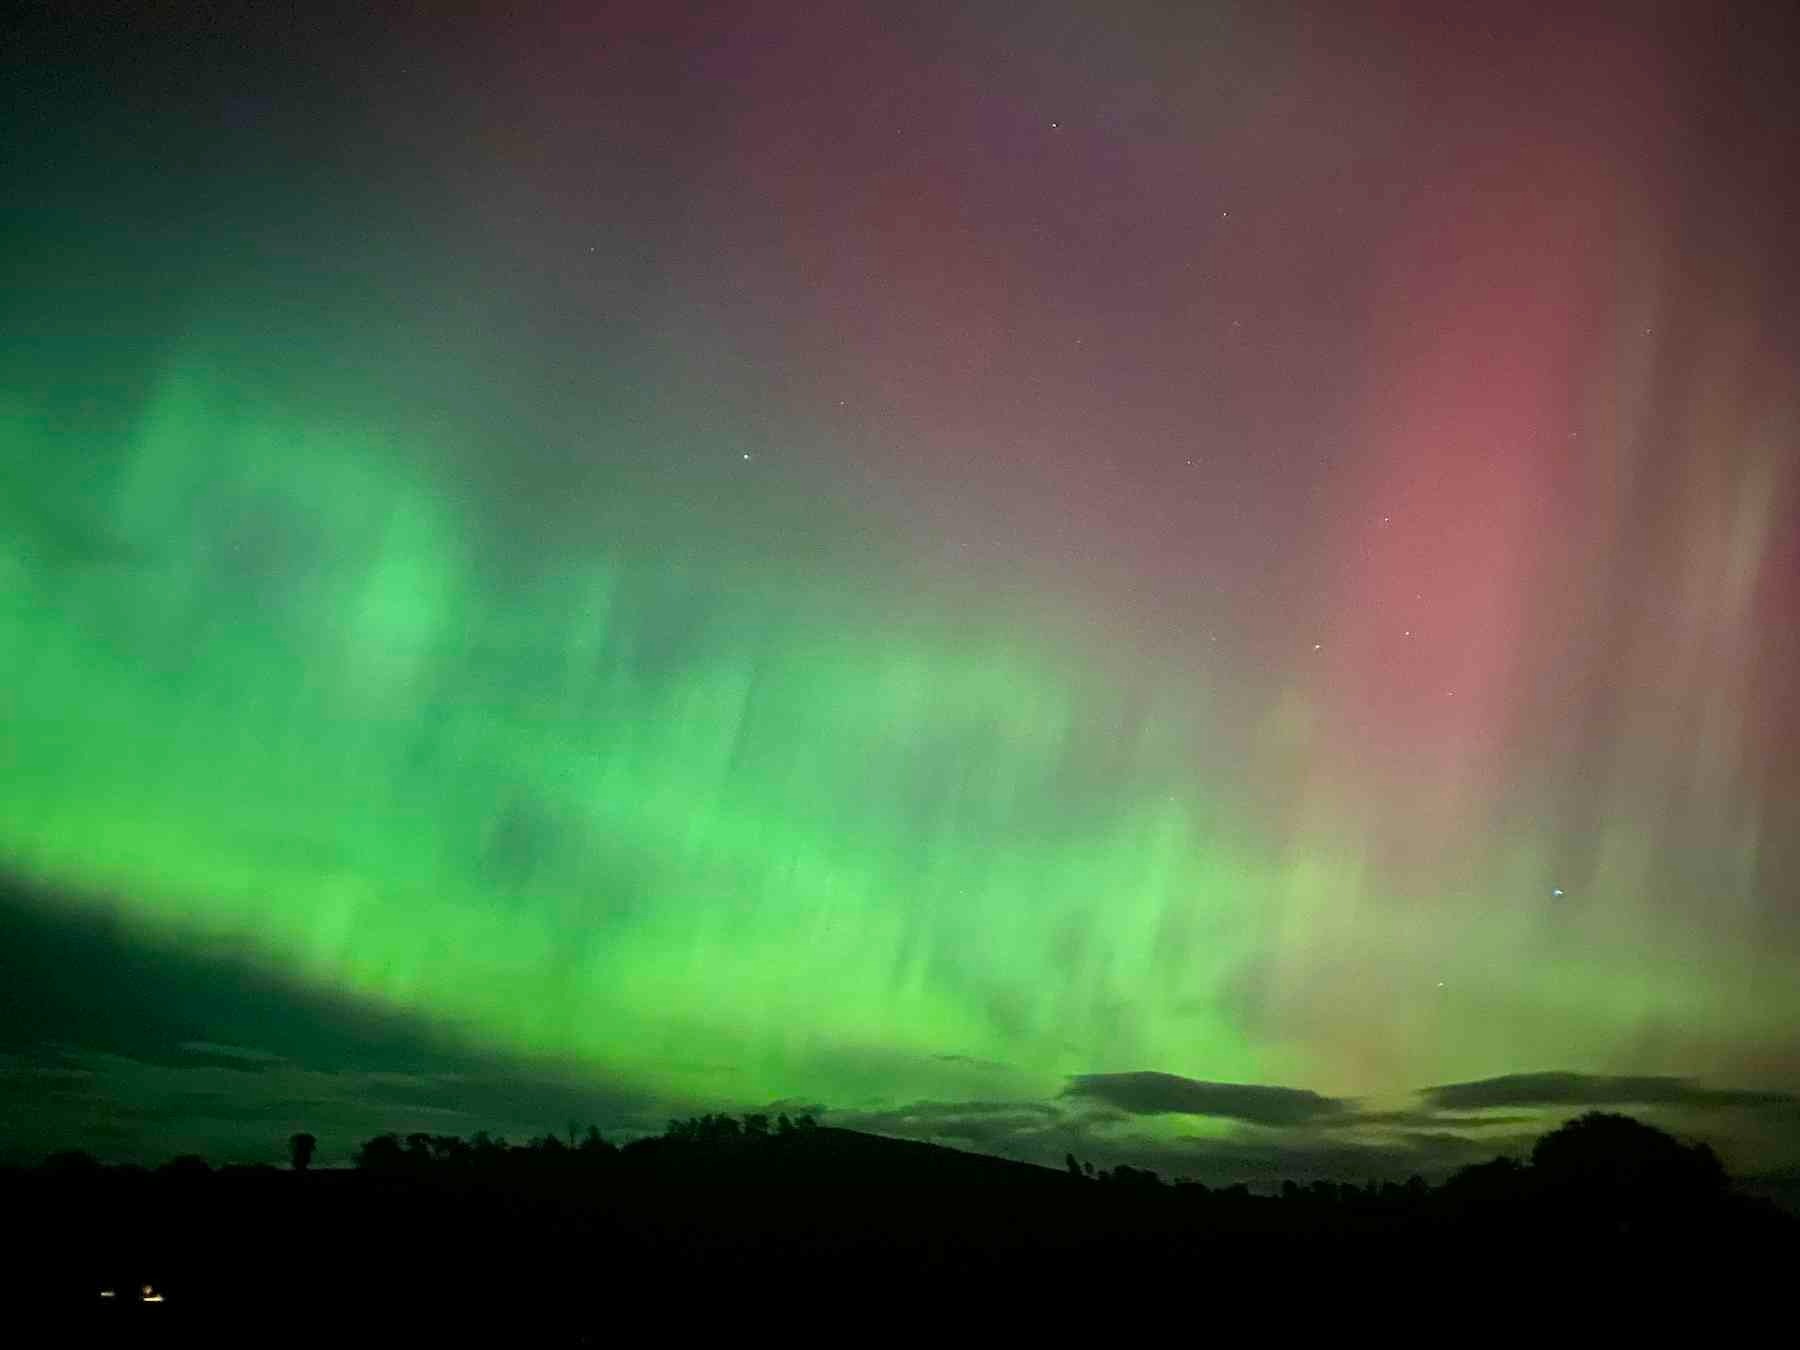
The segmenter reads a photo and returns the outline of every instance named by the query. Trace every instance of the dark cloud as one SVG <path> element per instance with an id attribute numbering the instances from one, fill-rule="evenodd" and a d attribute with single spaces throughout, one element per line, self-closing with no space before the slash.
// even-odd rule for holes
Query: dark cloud
<path id="1" fill-rule="evenodd" d="M 1449 1114 L 1436 1110 L 1396 1110 L 1361 1112 L 1345 1118 L 1343 1123 L 1363 1127 L 1384 1127 L 1400 1129 L 1453 1129 L 1478 1130 L 1525 1125 L 1539 1125 L 1544 1121 L 1541 1115 L 1528 1113 L 1512 1114 Z"/>
<path id="2" fill-rule="evenodd" d="M 1790 1094 L 1749 1090 L 1706 1088 L 1680 1077 L 1586 1075 L 1566 1071 L 1510 1075 L 1422 1089 L 1418 1096 L 1437 1110 L 1474 1110 L 1494 1107 L 1651 1105 L 1708 1109 L 1747 1107 L 1792 1106 L 1800 1100 Z"/>
<path id="3" fill-rule="evenodd" d="M 981 1069 L 1003 1071 L 1010 1070 L 1012 1066 L 1006 1063 L 958 1053 L 942 1053 L 931 1056 L 934 1060 L 946 1063 L 959 1064 Z"/>
<path id="4" fill-rule="evenodd" d="M 340 1069 L 402 1069 L 431 1072 L 485 1064 L 488 1058 L 454 1042 L 422 1018 L 303 985 L 271 971 L 253 949 L 222 943 L 184 945 L 131 930 L 116 917 L 119 907 L 100 896 L 73 897 L 29 883 L 0 866 L 0 985 L 10 996 L 0 1000 L 0 1052 L 38 1057 L 59 1046 L 100 1049 L 172 1068 L 192 1067 L 200 1056 L 216 1056 L 218 1067 L 246 1070 L 257 1056 Z"/>
<path id="5" fill-rule="evenodd" d="M 281 1160 L 287 1134 L 304 1128 L 320 1137 L 320 1163 L 345 1162 L 360 1142 L 377 1133 L 422 1131 L 468 1135 L 480 1129 L 515 1140 L 592 1122 L 611 1137 L 626 1138 L 654 1127 L 644 1118 L 649 1104 L 639 1097 L 522 1068 L 485 1067 L 481 1072 L 435 1073 L 310 1067 L 235 1046 L 192 1043 L 145 1056 L 69 1046 L 49 1047 L 35 1054 L 0 1054 L 0 1117 L 12 1125 L 0 1146 L 7 1161 L 29 1162 L 56 1148 L 84 1147 L 109 1160 L 155 1163 L 179 1153 L 200 1151 L 216 1162 Z"/>
<path id="6" fill-rule="evenodd" d="M 193 1066 L 206 1065 L 238 1072 L 261 1072 L 283 1063 L 282 1058 L 265 1051 L 250 1048 L 204 1042 L 183 1042 L 176 1047 L 179 1056 L 171 1061 L 179 1066 Z"/>
<path id="7" fill-rule="evenodd" d="M 1351 1118 L 1351 1104 L 1344 1100 L 1325 1097 L 1309 1090 L 1282 1087 L 1204 1082 L 1161 1072 L 1142 1071 L 1129 1073 L 1076 1075 L 1072 1079 L 1062 1095 L 1099 1101 L 1136 1115 L 1185 1114 L 1232 1119 L 1252 1124 L 1281 1127 L 1318 1124 Z"/>
<path id="8" fill-rule="evenodd" d="M 648 1098 L 568 1065 L 510 1058 L 447 1037 L 423 1019 L 298 985 L 270 972 L 250 952 L 214 946 L 192 951 L 130 931 L 109 917 L 109 909 L 45 891 L 0 871 L 0 1047 L 0 1158 L 29 1162 L 58 1147 L 87 1148 L 110 1160 L 157 1163 L 177 1153 L 200 1151 L 215 1161 L 281 1161 L 287 1133 L 304 1128 L 320 1137 L 320 1164 L 345 1161 L 360 1141 L 377 1133 L 418 1129 L 465 1134 L 481 1129 L 516 1139 L 591 1122 L 618 1139 L 662 1128 Z"/>

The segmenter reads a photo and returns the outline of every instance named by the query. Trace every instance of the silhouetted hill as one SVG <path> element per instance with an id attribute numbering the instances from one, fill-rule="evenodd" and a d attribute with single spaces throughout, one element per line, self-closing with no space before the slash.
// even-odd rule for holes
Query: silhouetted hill
<path id="1" fill-rule="evenodd" d="M 843 1128 L 818 1126 L 802 1151 L 765 1160 L 766 1166 L 743 1168 L 726 1166 L 736 1180 L 751 1182 L 806 1180 L 818 1183 L 903 1187 L 913 1185 L 1064 1186 L 1069 1179 L 1065 1172 L 1031 1163 L 967 1152 L 928 1142 L 868 1134 Z M 635 1142 L 624 1151 L 629 1157 L 666 1168 L 678 1176 L 705 1165 L 692 1154 L 660 1137 Z M 727 1163 L 735 1163 L 741 1155 L 727 1155 Z"/>
<path id="2" fill-rule="evenodd" d="M 1791 1216 L 1800 1219 L 1800 1168 L 1791 1168 L 1754 1175 L 1741 1180 L 1738 1187 L 1744 1194 L 1766 1200 Z"/>

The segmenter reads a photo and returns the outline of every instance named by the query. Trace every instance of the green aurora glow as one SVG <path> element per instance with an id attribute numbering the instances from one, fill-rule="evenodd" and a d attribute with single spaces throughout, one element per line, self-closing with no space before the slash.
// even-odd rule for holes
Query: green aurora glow
<path id="1" fill-rule="evenodd" d="M 1280 884 L 1274 869 L 1241 851 L 1219 809 L 1171 790 L 1192 729 L 1173 713 L 1143 720 L 1135 743 L 1092 748 L 1079 767 L 1075 718 L 1106 692 L 1017 633 L 959 636 L 928 616 L 896 626 L 799 577 L 735 578 L 709 613 L 684 605 L 671 632 L 666 567 L 602 552 L 501 595 L 470 567 L 456 505 L 350 430 L 247 410 L 190 368 L 165 380 L 104 499 L 103 526 L 130 562 L 44 568 L 11 537 L 4 797 L 8 852 L 42 877 L 128 898 L 134 919 L 185 934 L 242 937 L 321 982 L 418 1010 L 513 1050 L 586 1059 L 670 1090 L 756 1098 L 941 1085 L 958 1075 L 934 1053 L 1004 1060 L 1045 1084 L 1097 1062 L 1168 1062 L 1254 1080 L 1262 1061 L 1226 1019 L 1196 1004 L 1255 940 L 1247 896 Z"/>
<path id="2" fill-rule="evenodd" d="M 8 531 L 7 726 L 0 764 L 7 855 L 32 873 L 83 893 L 116 895 L 133 922 L 176 936 L 252 942 L 273 968 L 403 1008 L 499 1049 L 584 1064 L 671 1099 L 876 1101 L 992 1090 L 1051 1096 L 1068 1074 L 1149 1064 L 1212 1081 L 1268 1082 L 1326 1067 L 1309 1050 L 1248 1034 L 1224 996 L 1258 954 L 1317 952 L 1358 930 L 1390 933 L 1396 972 L 1421 985 L 1420 953 L 1472 980 L 1478 965 L 1378 902 L 1347 830 L 1319 827 L 1286 848 L 1259 838 L 1228 800 L 1237 765 L 1208 765 L 1204 701 L 1166 697 L 1147 714 L 1090 662 L 1019 621 L 979 631 L 921 608 L 898 615 L 879 589 L 785 573 L 725 574 L 605 547 L 497 585 L 473 561 L 479 521 L 381 436 L 235 389 L 204 362 L 183 362 L 156 387 L 128 449 L 92 496 L 93 553 L 57 557 L 42 522 Z M 1506 974 L 1507 989 L 1537 1003 L 1544 1058 L 1607 1038 L 1646 1012 L 1719 1016 L 1720 990 L 1684 985 L 1622 943 L 1605 965 L 1589 957 Z M 1439 1074 L 1477 1071 L 1520 1052 L 1518 1018 L 1483 1034 L 1479 1018 L 1429 1025 L 1430 1010 L 1396 1022 Z M 53 464 L 23 411 L 8 431 L 14 465 Z M 1527 943 L 1525 917 L 1498 915 L 1481 922 L 1488 951 Z M 1290 697 L 1270 720 L 1279 743 L 1297 716 Z M 1537 865 L 1530 844 L 1513 856 L 1522 886 Z"/>

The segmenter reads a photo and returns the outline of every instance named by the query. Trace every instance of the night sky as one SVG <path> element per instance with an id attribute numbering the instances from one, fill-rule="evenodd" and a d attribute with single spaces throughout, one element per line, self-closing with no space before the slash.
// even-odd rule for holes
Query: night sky
<path id="1" fill-rule="evenodd" d="M 1793 25 L 1772 6 L 1388 6 L 571 4 L 443 13 L 442 7 L 58 9 L 9 38 L 0 421 L 0 1157 L 79 1145 L 111 1159 L 279 1159 L 288 1132 L 313 1129 L 328 1163 L 379 1129 L 526 1134 L 591 1120 L 618 1139 L 694 1110 L 816 1109 L 834 1123 L 1056 1162 L 1065 1151 L 1215 1180 L 1441 1174 L 1600 1104 L 1712 1141 L 1736 1171 L 1800 1167 L 1800 336 Z"/>

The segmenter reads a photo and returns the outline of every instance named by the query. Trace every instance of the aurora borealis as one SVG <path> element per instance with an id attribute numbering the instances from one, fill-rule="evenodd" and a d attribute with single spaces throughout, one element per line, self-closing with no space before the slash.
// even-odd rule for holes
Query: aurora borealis
<path id="1" fill-rule="evenodd" d="M 58 912 L 107 915 L 147 950 L 229 951 L 274 981 L 411 1020 L 475 1056 L 555 1073 L 662 1112 L 818 1102 L 837 1120 L 1057 1158 L 1072 1137 L 1127 1158 L 1364 1149 L 1373 1167 L 1495 1150 L 1522 1121 L 1582 1100 L 1638 1102 L 1755 1168 L 1800 1161 L 1800 713 L 1800 453 L 1782 34 L 1718 27 L 1701 6 L 1639 16 L 1348 19 L 1246 8 L 959 7 L 942 12 L 558 5 L 451 22 L 393 12 L 216 27 L 44 20 L 20 47 L 7 333 L 0 413 L 0 860 Z M 31 1110 L 29 1047 L 13 1033 L 8 1111 Z"/>

